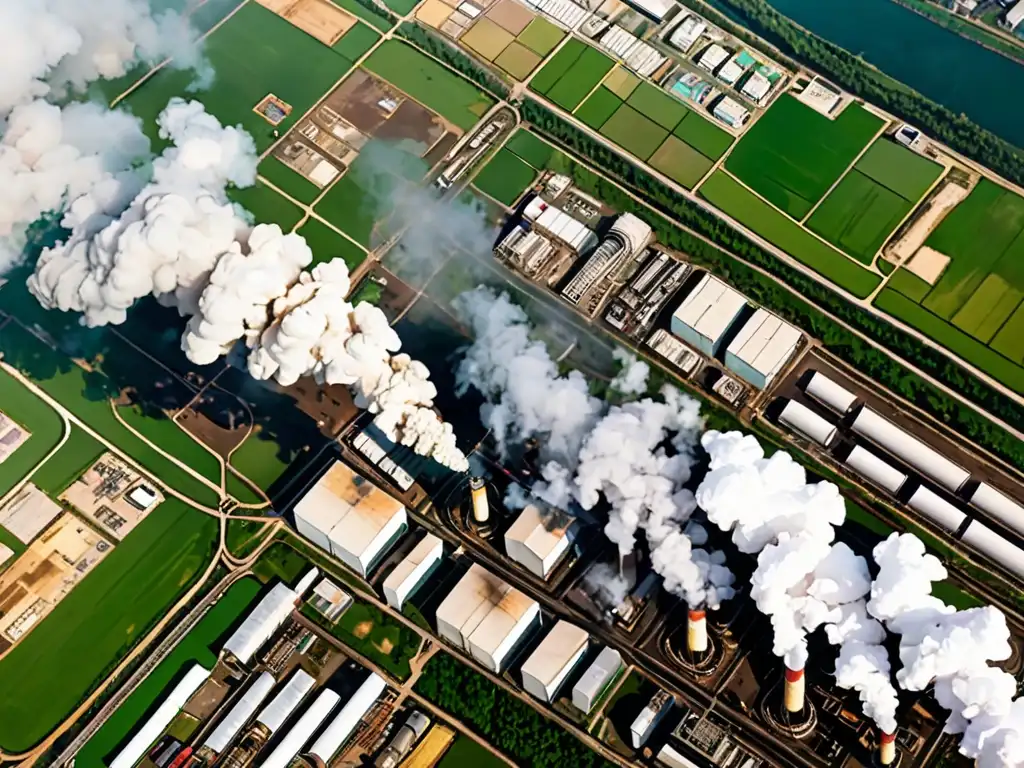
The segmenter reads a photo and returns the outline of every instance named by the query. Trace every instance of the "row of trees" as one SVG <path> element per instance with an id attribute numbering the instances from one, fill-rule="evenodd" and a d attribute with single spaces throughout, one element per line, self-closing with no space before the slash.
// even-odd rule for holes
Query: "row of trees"
<path id="1" fill-rule="evenodd" d="M 398 34 L 410 41 L 423 50 L 451 67 L 479 86 L 500 99 L 507 98 L 510 93 L 509 86 L 492 71 L 480 64 L 470 56 L 415 23 L 405 22 L 397 29 Z"/>
<path id="2" fill-rule="evenodd" d="M 375 15 L 393 24 L 397 22 L 398 18 L 386 8 L 374 0 L 354 0 Z"/>
<path id="3" fill-rule="evenodd" d="M 965 114 L 957 114 L 887 76 L 865 62 L 862 58 L 807 31 L 777 11 L 764 0 L 718 0 L 735 13 L 748 27 L 787 55 L 828 77 L 844 89 L 918 127 L 962 154 L 993 170 L 1015 183 L 1024 184 L 1024 154 L 1016 147 L 973 122 Z M 708 11 L 702 4 L 698 11 L 704 15 Z M 694 0 L 685 0 L 687 5 L 695 6 Z"/>
<path id="4" fill-rule="evenodd" d="M 431 658 L 415 686 L 415 691 L 455 717 L 522 766 L 532 768 L 613 768 L 613 764 L 601 757 L 567 731 L 549 722 L 531 707 L 448 654 L 441 652 Z"/>
<path id="5" fill-rule="evenodd" d="M 572 172 L 577 184 L 615 209 L 634 213 L 651 225 L 661 242 L 686 254 L 695 263 L 712 270 L 752 299 L 821 340 L 825 347 L 865 375 L 917 405 L 963 435 L 1017 466 L 1024 465 L 1024 446 L 1010 434 L 913 373 L 817 309 L 815 304 L 928 373 L 1017 429 L 1024 429 L 1024 411 L 1011 399 L 992 388 L 941 353 L 850 302 L 812 278 L 782 262 L 711 213 L 678 194 L 621 155 L 599 143 L 532 100 L 526 100 L 521 109 L 524 118 L 553 139 L 628 186 L 653 207 L 714 243 L 718 248 L 665 221 L 608 181 L 577 165 Z M 795 290 L 803 300 L 748 265 L 756 264 Z"/>

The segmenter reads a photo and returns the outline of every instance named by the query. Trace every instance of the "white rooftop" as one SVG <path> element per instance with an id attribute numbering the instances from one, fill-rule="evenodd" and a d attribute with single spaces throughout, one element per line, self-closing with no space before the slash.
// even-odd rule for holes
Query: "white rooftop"
<path id="1" fill-rule="evenodd" d="M 730 52 L 719 44 L 715 43 L 708 47 L 701 56 L 698 62 L 700 66 L 710 71 L 715 69 L 730 57 Z"/>
<path id="2" fill-rule="evenodd" d="M 299 596 L 296 592 L 283 583 L 278 583 L 262 599 L 225 643 L 222 650 L 231 652 L 242 664 L 248 663 L 259 649 L 284 622 L 291 613 Z"/>
<path id="3" fill-rule="evenodd" d="M 794 326 L 760 307 L 755 313 L 743 326 L 727 348 L 727 353 L 736 357 L 764 376 L 768 380 L 782 368 L 790 357 L 801 337 L 801 332 Z"/>
<path id="4" fill-rule="evenodd" d="M 589 641 L 589 635 L 585 630 L 565 620 L 559 620 L 521 667 L 522 675 L 532 677 L 545 685 L 549 685 L 564 672 L 566 666 Z"/>
<path id="5" fill-rule="evenodd" d="M 569 516 L 556 510 L 550 510 L 546 513 L 537 505 L 529 504 L 522 511 L 519 516 L 505 534 L 506 551 L 511 558 L 535 572 L 539 569 L 543 572 L 536 574 L 543 577 L 561 555 L 567 550 L 575 531 L 575 520 Z"/>
<path id="6" fill-rule="evenodd" d="M 629 4 L 649 15 L 660 22 L 674 6 L 673 0 L 629 0 Z"/>
<path id="7" fill-rule="evenodd" d="M 683 52 L 686 53 L 693 44 L 707 28 L 707 24 L 700 18 L 691 14 L 686 17 L 675 29 L 669 38 L 669 42 Z"/>
<path id="8" fill-rule="evenodd" d="M 737 314 L 746 303 L 746 297 L 723 282 L 708 273 L 683 301 L 673 315 L 678 321 L 710 339 L 718 339 L 726 331 Z"/>
<path id="9" fill-rule="evenodd" d="M 764 75 L 759 72 L 755 72 L 747 79 L 740 92 L 759 102 L 767 95 L 771 88 L 771 82 Z"/>

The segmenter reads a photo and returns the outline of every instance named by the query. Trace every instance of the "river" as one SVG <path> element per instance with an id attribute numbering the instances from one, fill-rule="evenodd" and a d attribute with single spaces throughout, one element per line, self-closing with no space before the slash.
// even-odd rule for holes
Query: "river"
<path id="1" fill-rule="evenodd" d="M 977 123 L 1021 148 L 1024 144 L 1024 66 L 944 29 L 933 22 L 889 0 L 767 0 L 779 11 L 819 36 L 863 57 L 884 72 L 958 113 L 964 113 Z"/>

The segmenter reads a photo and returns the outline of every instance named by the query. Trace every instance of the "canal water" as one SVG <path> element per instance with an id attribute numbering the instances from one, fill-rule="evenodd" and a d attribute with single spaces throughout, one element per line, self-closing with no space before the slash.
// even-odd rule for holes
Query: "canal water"
<path id="1" fill-rule="evenodd" d="M 778 11 L 819 36 L 863 57 L 882 71 L 957 113 L 963 113 L 979 124 L 1019 147 L 1024 147 L 1024 66 L 944 29 L 933 22 L 889 0 L 768 0 Z"/>

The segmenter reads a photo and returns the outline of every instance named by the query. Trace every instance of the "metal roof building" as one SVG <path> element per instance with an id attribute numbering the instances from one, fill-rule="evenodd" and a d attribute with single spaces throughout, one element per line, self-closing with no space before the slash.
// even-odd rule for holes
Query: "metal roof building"
<path id="1" fill-rule="evenodd" d="M 836 426 L 797 401 L 790 400 L 779 414 L 778 420 L 782 424 L 825 447 L 829 446 L 836 436 L 837 430 Z"/>
<path id="2" fill-rule="evenodd" d="M 772 85 L 771 81 L 760 72 L 754 71 L 741 88 L 741 93 L 754 101 L 759 105 L 771 91 Z"/>
<path id="3" fill-rule="evenodd" d="M 962 537 L 962 541 L 1001 565 L 1011 572 L 1020 577 L 1024 577 L 1024 551 L 975 519 L 970 523 Z"/>
<path id="4" fill-rule="evenodd" d="M 805 385 L 804 392 L 810 397 L 841 415 L 845 415 L 853 408 L 857 401 L 856 395 L 835 382 L 823 373 L 815 371 Z"/>
<path id="5" fill-rule="evenodd" d="M 956 531 L 966 518 L 965 514 L 959 509 L 936 494 L 925 486 L 920 486 L 914 493 L 907 502 L 909 507 L 923 515 L 941 527 L 950 531 Z"/>
<path id="6" fill-rule="evenodd" d="M 981 483 L 975 491 L 970 500 L 971 504 L 1011 528 L 1019 532 L 1024 532 L 1024 507 L 986 483 Z"/>
<path id="7" fill-rule="evenodd" d="M 671 710 L 675 701 L 669 691 L 659 690 L 631 724 L 631 737 L 632 745 L 636 750 L 644 746 L 657 726 Z"/>
<path id="8" fill-rule="evenodd" d="M 529 504 L 522 511 L 516 520 L 505 534 L 505 546 L 507 555 L 539 578 L 545 579 L 567 553 L 576 536 L 578 525 L 575 519 L 557 510 L 549 510 L 546 515 L 538 505 Z"/>
<path id="9" fill-rule="evenodd" d="M 605 647 L 576 683 L 572 691 L 572 703 L 581 711 L 588 714 L 616 677 L 623 665 L 621 655 L 616 649 Z"/>
<path id="10" fill-rule="evenodd" d="M 158 708 L 110 763 L 110 768 L 131 768 L 139 762 L 152 744 L 156 741 L 193 695 L 210 676 L 210 671 L 195 663 L 167 696 Z"/>
<path id="11" fill-rule="evenodd" d="M 524 688 L 535 697 L 547 702 L 554 701 L 562 684 L 586 653 L 590 637 L 586 631 L 565 620 L 559 620 L 521 667 Z"/>
<path id="12" fill-rule="evenodd" d="M 730 57 L 730 52 L 719 44 L 715 43 L 706 49 L 697 61 L 698 66 L 710 72 L 712 72 Z"/>
<path id="13" fill-rule="evenodd" d="M 285 685 L 257 716 L 257 722 L 265 726 L 269 733 L 273 734 L 283 725 L 316 683 L 313 677 L 298 668 Z"/>
<path id="14" fill-rule="evenodd" d="M 287 768 L 313 734 L 325 721 L 341 698 L 335 691 L 324 689 L 290 730 L 284 736 L 267 758 L 260 764 L 260 768 Z"/>
<path id="15" fill-rule="evenodd" d="M 560 209 L 546 202 L 539 196 L 534 196 L 523 211 L 523 217 L 534 224 L 532 225 L 553 239 L 562 242 L 578 254 L 598 243 L 597 235 L 590 229 Z"/>
<path id="16" fill-rule="evenodd" d="M 945 488 L 955 492 L 966 482 L 970 475 L 967 471 L 935 450 L 866 407 L 864 407 L 852 423 L 852 430 L 872 441 L 927 477 L 932 479 Z"/>
<path id="17" fill-rule="evenodd" d="M 319 478 L 293 508 L 298 532 L 322 549 L 329 552 L 364 577 L 385 554 L 407 527 L 407 513 L 401 502 L 395 499 L 340 461 L 335 461 L 324 475 Z"/>
<path id="18" fill-rule="evenodd" d="M 679 25 L 678 24 L 669 37 L 669 43 L 683 53 L 687 53 L 692 46 L 707 28 L 707 23 L 697 16 L 690 14 L 685 17 Z"/>
<path id="19" fill-rule="evenodd" d="M 737 101 L 728 96 L 721 99 L 713 109 L 713 115 L 723 122 L 732 127 L 738 127 L 744 123 L 750 116 L 749 110 Z"/>
<path id="20" fill-rule="evenodd" d="M 637 10 L 655 21 L 659 22 L 663 20 L 669 10 L 676 6 L 670 0 L 628 0 L 628 4 Z"/>
<path id="21" fill-rule="evenodd" d="M 855 471 L 878 486 L 895 495 L 908 479 L 906 475 L 873 453 L 860 446 L 855 446 L 845 462 Z"/>
<path id="22" fill-rule="evenodd" d="M 728 368 L 752 385 L 760 389 L 766 388 L 786 365 L 795 352 L 803 335 L 797 328 L 760 307 L 743 326 L 727 348 L 724 361 Z"/>
<path id="23" fill-rule="evenodd" d="M 589 256 L 583 267 L 572 279 L 562 292 L 564 297 L 575 305 L 596 284 L 625 261 L 639 253 L 645 248 L 652 235 L 652 229 L 648 224 L 632 214 L 626 213 L 617 218 L 603 241 L 594 253 Z"/>
<path id="24" fill-rule="evenodd" d="M 247 664 L 263 644 L 267 642 L 293 611 L 297 602 L 312 583 L 318 573 L 315 568 L 304 576 L 294 590 L 281 582 L 277 584 L 261 600 L 224 644 L 222 652 L 229 652 L 243 664 Z"/>
<path id="25" fill-rule="evenodd" d="M 1005 23 L 1011 30 L 1015 30 L 1024 20 L 1024 0 L 1019 0 L 1005 15 Z"/>
<path id="26" fill-rule="evenodd" d="M 523 637 L 539 615 L 539 605 L 531 599 L 479 565 L 474 563 L 436 610 L 438 632 L 444 638 L 467 651 L 482 664 L 497 673 L 501 673 L 504 660 L 512 649 Z"/>
<path id="27" fill-rule="evenodd" d="M 219 755 L 224 752 L 269 694 L 277 682 L 271 673 L 263 671 L 231 708 L 215 729 L 207 737 L 203 745 Z"/>
<path id="28" fill-rule="evenodd" d="M 386 687 L 384 679 L 374 672 L 369 675 L 309 749 L 309 753 L 319 758 L 326 765 L 330 765 L 332 759 L 343 746 L 355 729 Z"/>
<path id="29" fill-rule="evenodd" d="M 387 603 L 396 610 L 401 610 L 405 601 L 425 580 L 433 571 L 440 562 L 443 555 L 443 541 L 429 532 L 397 566 L 396 566 L 383 583 L 383 590 Z"/>
<path id="30" fill-rule="evenodd" d="M 717 354 L 724 336 L 747 303 L 746 297 L 713 276 L 708 272 L 673 313 L 671 320 L 671 331 L 691 346 L 709 356 Z"/>

